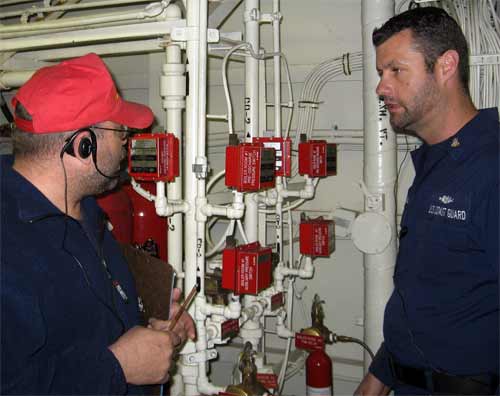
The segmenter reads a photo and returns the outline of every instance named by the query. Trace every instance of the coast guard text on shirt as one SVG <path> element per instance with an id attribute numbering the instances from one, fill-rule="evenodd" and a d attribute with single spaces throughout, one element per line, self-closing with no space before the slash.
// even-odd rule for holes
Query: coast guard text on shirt
<path id="1" fill-rule="evenodd" d="M 436 216 L 445 217 L 456 220 L 465 221 L 467 217 L 467 213 L 465 209 L 459 208 L 454 208 L 443 206 L 440 204 L 430 204 L 428 211 L 428 215 L 429 214 Z M 455 200 L 452 196 L 448 195 L 442 195 L 437 199 L 444 205 L 454 204 Z"/>

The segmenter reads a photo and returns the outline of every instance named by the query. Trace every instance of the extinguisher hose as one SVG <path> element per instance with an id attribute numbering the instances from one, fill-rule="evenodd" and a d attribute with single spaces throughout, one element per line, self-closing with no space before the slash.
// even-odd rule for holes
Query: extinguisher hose
<path id="1" fill-rule="evenodd" d="M 361 345 L 369 354 L 370 355 L 372 360 L 374 359 L 374 354 L 366 343 L 359 339 L 352 337 L 345 336 L 341 335 L 333 334 L 333 342 L 354 343 Z"/>

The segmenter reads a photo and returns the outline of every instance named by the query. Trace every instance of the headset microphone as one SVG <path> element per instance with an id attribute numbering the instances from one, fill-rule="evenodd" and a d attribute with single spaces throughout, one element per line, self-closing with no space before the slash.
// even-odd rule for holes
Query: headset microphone
<path id="1" fill-rule="evenodd" d="M 88 158 L 91 154 L 95 168 L 99 174 L 106 178 L 111 179 L 115 179 L 120 177 L 120 171 L 113 175 L 107 175 L 101 171 L 98 167 L 97 162 L 97 138 L 95 132 L 90 128 L 84 128 L 77 131 L 67 139 L 60 153 L 61 160 L 65 152 L 66 153 L 72 156 L 76 156 L 75 151 L 74 142 L 76 138 L 80 133 L 87 132 L 89 133 L 90 138 L 86 137 L 82 138 L 78 146 L 78 153 L 81 158 Z"/>

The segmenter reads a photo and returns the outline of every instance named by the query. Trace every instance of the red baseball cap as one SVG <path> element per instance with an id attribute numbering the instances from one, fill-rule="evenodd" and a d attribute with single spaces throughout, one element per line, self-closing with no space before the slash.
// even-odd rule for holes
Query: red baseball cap
<path id="1" fill-rule="evenodd" d="M 104 62 L 94 52 L 81 57 L 64 61 L 56 65 L 39 69 L 18 91 L 12 101 L 14 109 L 18 102 L 22 104 L 32 117 L 32 122 L 15 116 L 14 120 L 17 127 L 26 132 L 39 133 L 52 133 L 76 130 L 85 127 L 106 121 L 110 121 L 133 128 L 142 129 L 151 125 L 154 116 L 149 107 L 139 104 L 123 100 L 118 93 L 111 76 Z"/>

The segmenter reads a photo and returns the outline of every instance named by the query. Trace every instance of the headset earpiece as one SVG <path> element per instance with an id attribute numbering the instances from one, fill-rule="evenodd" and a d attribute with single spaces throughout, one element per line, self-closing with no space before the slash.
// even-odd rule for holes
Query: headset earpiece
<path id="1" fill-rule="evenodd" d="M 78 147 L 78 155 L 83 159 L 87 158 L 94 153 L 97 147 L 97 143 L 95 134 L 92 129 L 88 128 L 84 128 L 77 131 L 73 134 L 66 140 L 64 145 L 61 151 L 60 155 L 61 159 L 65 153 L 72 156 L 76 157 L 74 143 L 78 135 L 83 132 L 89 132 L 90 137 L 83 137 L 80 141 Z"/>
<path id="2" fill-rule="evenodd" d="M 91 154 L 93 150 L 93 145 L 90 138 L 85 137 L 80 140 L 78 150 L 80 157 L 84 159 L 89 157 Z"/>

